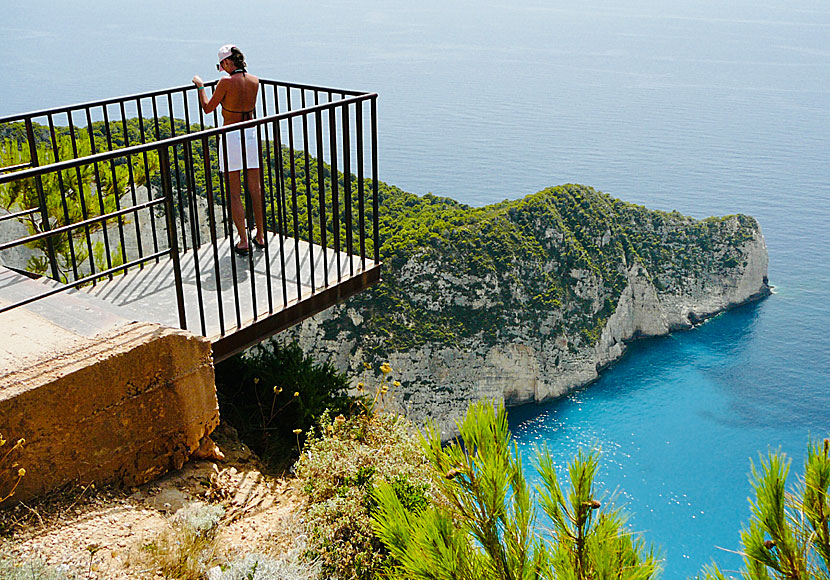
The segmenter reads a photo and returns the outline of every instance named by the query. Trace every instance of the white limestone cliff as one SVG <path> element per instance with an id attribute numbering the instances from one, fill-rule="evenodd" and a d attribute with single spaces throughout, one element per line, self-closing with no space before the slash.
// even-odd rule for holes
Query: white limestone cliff
<path id="1" fill-rule="evenodd" d="M 446 438 L 456 434 L 456 424 L 472 400 L 495 399 L 512 406 L 556 398 L 596 380 L 600 371 L 623 356 L 628 341 L 642 337 L 665 335 L 674 330 L 688 328 L 725 310 L 769 294 L 766 246 L 759 228 L 752 236 L 737 246 L 725 243 L 712 249 L 713 256 L 735 255 L 735 266 L 675 278 L 672 283 L 654 284 L 664 273 L 649 272 L 640 262 L 618 265 L 627 281 L 596 342 L 587 344 L 572 333 L 562 332 L 556 324 L 563 311 L 551 311 L 547 317 L 534 319 L 505 315 L 512 339 L 491 344 L 473 338 L 457 345 L 430 343 L 407 349 L 383 353 L 403 386 L 394 392 L 388 406 L 404 413 L 417 422 L 434 420 Z M 364 317 L 352 305 L 342 305 L 305 321 L 294 332 L 304 349 L 350 373 L 357 382 L 369 353 L 364 352 L 365 342 L 356 331 Z M 498 279 L 467 279 L 461 274 L 448 271 L 425 256 L 410 260 L 393 275 L 406 282 L 410 298 L 433 310 L 449 304 L 469 309 L 473 315 L 489 298 L 479 291 L 482 287 L 496 288 Z M 599 311 L 604 296 L 602 282 L 590 271 L 571 272 L 577 293 L 595 312 Z M 336 338 L 326 334 L 323 323 L 339 320 L 350 322 L 340 326 Z M 521 286 L 510 292 L 522 294 Z"/>

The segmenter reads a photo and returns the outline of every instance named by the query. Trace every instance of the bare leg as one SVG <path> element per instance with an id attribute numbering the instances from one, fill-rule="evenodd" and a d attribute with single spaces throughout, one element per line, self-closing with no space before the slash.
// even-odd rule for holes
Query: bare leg
<path id="1" fill-rule="evenodd" d="M 227 174 L 232 220 L 235 226 L 240 239 L 239 248 L 248 248 L 248 243 L 244 211 L 241 199 L 241 171 L 230 171 Z"/>
<path id="2" fill-rule="evenodd" d="M 262 197 L 260 183 L 260 169 L 248 169 L 246 175 L 246 182 L 253 206 L 253 213 L 256 226 L 256 242 L 262 245 L 265 243 L 265 230 Z"/>

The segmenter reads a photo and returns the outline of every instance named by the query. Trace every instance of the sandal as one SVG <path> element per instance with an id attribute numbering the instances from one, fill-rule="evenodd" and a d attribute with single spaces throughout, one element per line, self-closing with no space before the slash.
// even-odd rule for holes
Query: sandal
<path id="1" fill-rule="evenodd" d="M 248 255 L 250 251 L 248 247 L 240 247 L 235 245 L 233 248 L 234 253 L 235 253 L 240 256 L 246 256 Z"/>
<path id="2" fill-rule="evenodd" d="M 260 243 L 255 236 L 252 240 L 253 244 L 258 248 L 262 249 L 265 248 L 267 242 L 264 242 Z"/>

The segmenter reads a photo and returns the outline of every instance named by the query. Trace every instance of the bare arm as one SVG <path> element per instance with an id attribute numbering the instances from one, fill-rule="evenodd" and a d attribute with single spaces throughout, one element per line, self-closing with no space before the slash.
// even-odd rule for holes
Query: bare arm
<path id="1" fill-rule="evenodd" d="M 205 93 L 204 84 L 201 78 L 198 75 L 193 77 L 192 82 L 196 85 L 199 90 L 198 91 L 199 102 L 202 109 L 206 114 L 212 113 L 222 101 L 227 92 L 227 82 L 222 82 L 228 80 L 224 78 L 218 82 L 210 99 L 209 100 Z"/>

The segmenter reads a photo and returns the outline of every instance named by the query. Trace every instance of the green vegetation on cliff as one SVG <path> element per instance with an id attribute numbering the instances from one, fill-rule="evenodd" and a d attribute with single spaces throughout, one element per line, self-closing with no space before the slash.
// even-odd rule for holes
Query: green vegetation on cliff
<path id="1" fill-rule="evenodd" d="M 743 215 L 699 220 L 629 204 L 582 185 L 566 185 L 550 188 L 521 199 L 477 208 L 430 195 L 419 197 L 381 183 L 381 258 L 385 261 L 384 280 L 378 287 L 355 298 L 352 303 L 367 316 L 361 335 L 381 338 L 384 350 L 405 350 L 428 343 L 461 346 L 472 337 L 489 344 L 517 338 L 506 333 L 520 319 L 544 325 L 546 335 L 578 336 L 581 344 L 593 345 L 627 285 L 627 270 L 637 262 L 646 268 L 656 288 L 664 292 L 682 288 L 687 280 L 707 272 L 722 272 L 743 265 L 740 245 L 755 236 L 758 226 L 754 219 Z M 343 328 L 343 320 L 327 322 L 327 338 L 334 338 Z"/>

